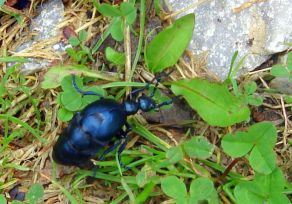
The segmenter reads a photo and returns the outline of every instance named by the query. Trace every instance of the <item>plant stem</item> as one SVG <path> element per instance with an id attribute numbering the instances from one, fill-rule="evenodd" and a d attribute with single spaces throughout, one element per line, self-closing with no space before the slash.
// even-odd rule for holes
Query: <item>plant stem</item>
<path id="1" fill-rule="evenodd" d="M 145 21 L 145 15 L 146 11 L 145 6 L 146 8 L 146 2 L 145 0 L 141 0 L 140 3 L 140 26 L 139 39 L 136 53 L 133 64 L 132 65 L 131 74 L 130 72 L 129 79 L 131 80 L 135 71 L 137 65 L 142 49 L 143 41 L 144 37 Z"/>
<path id="2" fill-rule="evenodd" d="M 227 167 L 223 173 L 223 174 L 216 178 L 216 182 L 219 182 L 220 183 L 224 181 L 224 180 L 231 170 L 235 165 L 236 164 L 237 164 L 239 160 L 240 162 L 240 158 L 237 158 L 232 161 L 231 162 Z"/>

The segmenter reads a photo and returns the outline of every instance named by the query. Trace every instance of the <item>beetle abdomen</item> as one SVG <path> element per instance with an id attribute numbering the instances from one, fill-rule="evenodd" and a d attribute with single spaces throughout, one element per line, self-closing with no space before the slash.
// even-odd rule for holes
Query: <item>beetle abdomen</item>
<path id="1" fill-rule="evenodd" d="M 126 122 L 126 115 L 121 107 L 121 105 L 115 101 L 111 99 L 101 99 L 101 100 L 94 102 L 86 107 L 81 113 L 82 118 L 80 122 L 80 126 L 81 126 L 83 131 L 88 132 L 92 136 L 92 140 L 96 142 L 106 142 L 111 140 L 118 132 Z"/>
<path id="2" fill-rule="evenodd" d="M 126 116 L 123 110 L 120 106 L 120 104 L 113 100 L 109 99 L 102 99 L 88 105 L 82 112 L 76 113 L 66 129 L 62 133 L 54 147 L 53 152 L 53 159 L 58 163 L 65 165 L 73 165 L 81 167 L 85 164 L 90 163 L 90 159 L 102 148 L 117 135 L 122 128 L 126 121 Z"/>

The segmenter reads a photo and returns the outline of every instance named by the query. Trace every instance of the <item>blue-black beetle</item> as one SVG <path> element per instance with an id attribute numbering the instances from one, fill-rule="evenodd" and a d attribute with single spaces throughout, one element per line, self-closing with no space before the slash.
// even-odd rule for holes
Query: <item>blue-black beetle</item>
<path id="1" fill-rule="evenodd" d="M 6 4 L 7 5 L 19 10 L 24 9 L 27 5 L 29 1 L 27 0 L 9 0 L 11 1 L 7 1 Z"/>
<path id="2" fill-rule="evenodd" d="M 125 100 L 124 102 L 120 103 L 112 99 L 107 99 L 94 92 L 86 92 L 79 89 L 76 84 L 74 74 L 72 77 L 72 84 L 79 93 L 83 95 L 96 95 L 100 96 L 100 99 L 86 106 L 82 111 L 75 114 L 67 127 L 60 136 L 53 148 L 53 157 L 54 161 L 60 164 L 67 165 L 77 166 L 82 168 L 92 166 L 91 160 L 101 148 L 103 148 L 108 145 L 111 141 L 116 141 L 114 145 L 105 150 L 99 160 L 104 160 L 105 155 L 117 148 L 118 148 L 118 158 L 121 165 L 120 156 L 121 152 L 125 149 L 128 139 L 127 135 L 131 128 L 127 121 L 127 116 L 136 114 L 138 110 L 145 112 L 156 109 L 162 106 L 167 105 L 172 103 L 172 100 L 167 101 L 157 104 L 153 99 L 153 97 L 157 88 L 160 77 L 156 78 L 157 82 L 153 90 L 149 96 L 143 95 L 136 97 L 138 93 L 144 91 L 145 89 L 149 89 L 150 83 L 149 83 L 144 87 L 136 89 L 131 92 L 130 96 L 135 96 L 130 99 Z"/>

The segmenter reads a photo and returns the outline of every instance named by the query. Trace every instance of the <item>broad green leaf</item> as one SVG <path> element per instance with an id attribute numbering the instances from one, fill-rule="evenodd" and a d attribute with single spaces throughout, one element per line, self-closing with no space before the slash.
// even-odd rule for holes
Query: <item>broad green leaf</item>
<path id="1" fill-rule="evenodd" d="M 92 77 L 94 78 L 98 78 L 110 81 L 115 81 L 118 79 L 118 75 L 112 74 L 108 74 L 103 72 L 93 71 L 89 70 L 86 66 L 82 65 L 56 65 L 58 66 L 51 67 L 45 75 L 44 80 L 41 85 L 43 89 L 56 88 L 60 85 L 62 80 L 65 76 L 73 74 L 76 75 L 80 75 Z"/>
<path id="2" fill-rule="evenodd" d="M 278 65 L 274 65 L 271 70 L 271 74 L 274 76 L 279 77 L 288 77 L 289 75 L 289 70 L 285 67 L 282 65 L 276 64 Z"/>
<path id="3" fill-rule="evenodd" d="M 168 150 L 167 149 L 166 156 L 166 157 L 170 163 L 174 164 L 182 160 L 184 155 L 183 156 L 183 152 L 180 146 L 176 146 L 174 147 L 173 147 Z"/>
<path id="4" fill-rule="evenodd" d="M 263 198 L 260 196 L 252 192 L 248 191 L 247 187 L 246 189 L 242 184 L 240 184 L 235 187 L 234 193 L 237 203 L 238 204 L 246 204 L 248 202 L 250 204 L 258 204 L 263 203 Z"/>
<path id="5" fill-rule="evenodd" d="M 256 175 L 253 181 L 244 181 L 238 184 L 235 188 L 234 194 L 238 204 L 244 204 L 247 200 L 250 203 L 264 203 L 275 204 L 279 203 L 284 204 L 290 204 L 289 200 L 285 194 L 283 193 L 285 184 L 285 179 L 280 169 L 278 167 L 270 174 L 266 175 L 260 174 L 256 174 Z"/>
<path id="6" fill-rule="evenodd" d="M 262 122 L 251 126 L 247 132 L 238 132 L 234 135 L 228 134 L 224 137 L 221 144 L 224 151 L 229 155 L 233 157 L 240 157 L 245 156 L 249 151 L 250 153 L 248 159 L 250 163 L 254 170 L 261 173 L 268 174 L 272 172 L 276 166 L 276 157 L 274 151 L 273 153 L 273 148 L 276 142 L 277 132 L 275 127 L 272 123 L 268 122 Z"/>
<path id="7" fill-rule="evenodd" d="M 205 159 L 211 156 L 213 152 L 214 148 L 215 147 L 211 144 L 209 142 L 206 138 L 199 136 L 195 137 L 191 137 L 193 138 L 189 141 L 183 144 L 183 147 L 186 153 L 187 154 L 191 157 L 202 159 Z"/>
<path id="8" fill-rule="evenodd" d="M 221 145 L 225 153 L 226 153 L 232 157 L 241 157 L 245 155 L 252 149 L 254 145 L 253 144 L 254 139 L 247 133 L 243 132 L 238 132 L 234 135 L 229 133 L 230 134 L 225 135 L 221 143 Z"/>
<path id="9" fill-rule="evenodd" d="M 170 197 L 177 199 L 182 198 L 186 198 L 187 194 L 187 190 L 185 185 L 183 181 L 174 176 L 167 176 L 161 180 L 161 187 L 163 192 Z"/>
<path id="10" fill-rule="evenodd" d="M 201 177 L 202 178 L 198 178 L 192 181 L 190 188 L 190 199 L 192 204 L 199 204 L 204 201 L 208 201 L 208 203 L 213 204 L 219 204 L 218 196 L 213 183 L 210 179 Z"/>
<path id="11" fill-rule="evenodd" d="M 122 14 L 118 7 L 119 6 L 112 6 L 108 4 L 103 3 L 99 5 L 97 9 L 103 16 L 111 17 L 115 17 L 122 16 Z"/>
<path id="12" fill-rule="evenodd" d="M 214 126 L 226 127 L 246 120 L 250 117 L 250 112 L 248 108 L 245 104 L 243 100 L 231 94 L 226 84 L 212 83 L 205 80 L 199 79 L 193 79 L 191 80 L 184 80 L 173 82 L 171 88 L 173 92 L 177 95 L 182 95 L 187 101 L 192 108 L 197 111 L 200 116 L 209 124 Z"/>
<path id="13" fill-rule="evenodd" d="M 113 63 L 119 65 L 124 65 L 125 63 L 125 54 L 123 53 L 118 52 L 111 48 L 112 47 L 107 47 L 105 51 L 105 53 L 107 60 L 108 60 Z"/>
<path id="14" fill-rule="evenodd" d="M 275 169 L 276 165 L 276 155 L 274 151 L 268 147 L 262 147 L 262 148 L 256 145 L 252 150 L 248 159 L 250 163 L 250 164 L 255 171 L 265 174 L 269 174 Z"/>
<path id="15" fill-rule="evenodd" d="M 73 117 L 73 112 L 69 111 L 68 110 L 64 108 L 60 108 L 58 111 L 57 115 L 59 120 L 64 121 L 62 122 L 70 121 Z"/>
<path id="16" fill-rule="evenodd" d="M 123 16 L 125 16 L 126 20 L 127 23 L 131 25 L 132 24 L 135 22 L 137 13 L 135 6 L 132 4 L 127 2 L 123 2 L 122 4 L 121 2 L 120 9 L 121 11 Z"/>
<path id="17" fill-rule="evenodd" d="M 123 34 L 124 29 L 124 25 L 123 22 L 121 18 L 119 18 L 115 20 L 110 30 L 111 32 L 112 37 L 117 41 L 122 41 L 124 37 L 124 32 Z"/>
<path id="18" fill-rule="evenodd" d="M 254 144 L 261 147 L 262 148 L 271 149 L 275 146 L 277 139 L 277 130 L 273 123 L 269 122 L 260 122 L 249 127 L 248 133 L 254 138 Z"/>
<path id="19" fill-rule="evenodd" d="M 155 73 L 160 72 L 164 69 L 168 67 L 173 66 L 178 60 L 181 56 L 188 45 L 192 37 L 195 22 L 195 18 L 194 14 L 189 14 L 180 18 L 174 22 L 174 24 L 168 27 L 161 32 L 146 46 L 145 53 L 145 61 L 149 69 Z"/>
<path id="20" fill-rule="evenodd" d="M 67 92 L 63 92 L 61 96 L 61 100 L 62 104 L 67 110 L 72 111 L 76 111 L 80 109 L 82 104 L 82 99 L 81 95 L 77 92 L 71 92 L 65 91 Z"/>
<path id="21" fill-rule="evenodd" d="M 30 188 L 26 195 L 26 199 L 28 200 L 30 204 L 33 204 L 38 203 L 43 200 L 44 193 L 44 189 L 42 185 L 40 184 L 33 184 Z"/>

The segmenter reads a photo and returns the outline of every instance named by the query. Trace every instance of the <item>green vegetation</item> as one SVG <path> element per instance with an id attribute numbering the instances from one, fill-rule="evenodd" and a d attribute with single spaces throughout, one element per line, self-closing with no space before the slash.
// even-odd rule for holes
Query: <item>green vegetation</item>
<path id="1" fill-rule="evenodd" d="M 35 166 L 43 165 L 43 159 L 50 163 L 49 170 L 50 176 L 40 175 L 72 203 L 86 203 L 84 195 L 94 186 L 85 182 L 87 176 L 94 176 L 99 184 L 109 189 L 115 188 L 114 200 L 110 203 L 145 203 L 155 197 L 175 203 L 182 204 L 253 203 L 290 204 L 288 196 L 292 193 L 292 186 L 286 179 L 277 160 L 276 144 L 282 137 L 283 128 L 271 122 L 253 122 L 251 114 L 253 110 L 264 103 L 264 98 L 259 91 L 257 82 L 251 81 L 237 81 L 235 75 L 243 64 L 245 57 L 235 64 L 238 53 L 234 54 L 227 80 L 221 83 L 199 78 L 173 80 L 163 84 L 184 101 L 195 111 L 199 118 L 188 122 L 188 126 L 181 128 L 178 139 L 171 137 L 159 137 L 159 129 L 146 123 L 142 116 L 138 114 L 128 119 L 132 127 L 133 136 L 139 136 L 139 145 L 134 138 L 130 143 L 131 148 L 125 150 L 122 155 L 122 160 L 131 170 L 126 170 L 117 165 L 117 153 L 110 153 L 104 161 L 94 161 L 99 168 L 95 175 L 89 170 L 75 168 L 73 172 L 59 177 L 56 165 L 48 156 L 57 137 L 63 127 L 60 121 L 69 121 L 75 113 L 100 97 L 98 96 L 83 96 L 74 89 L 71 80 L 72 74 L 76 75 L 76 83 L 82 90 L 95 92 L 103 96 L 121 100 L 126 97 L 128 89 L 134 87 L 143 87 L 146 83 L 134 82 L 138 63 L 146 72 L 159 73 L 175 65 L 182 56 L 190 41 L 195 25 L 195 18 L 192 13 L 178 19 L 158 34 L 148 44 L 144 37 L 145 9 L 146 1 L 136 1 L 124 2 L 119 5 L 99 4 L 94 0 L 94 5 L 101 15 L 109 18 L 109 25 L 92 49 L 88 44 L 88 32 L 84 30 L 68 40 L 72 47 L 65 50 L 72 64 L 52 66 L 45 74 L 39 90 L 32 79 L 19 74 L 18 69 L 27 59 L 16 57 L 0 57 L 0 63 L 14 62 L 15 64 L 2 73 L 0 88 L 0 117 L 3 136 L 0 140 L 0 178 L 6 174 L 5 170 L 12 175 L 0 181 L 0 203 L 6 203 L 7 189 L 11 189 L 19 180 L 12 172 L 29 172 L 33 170 L 33 165 L 14 161 L 17 144 L 12 143 L 19 139 L 26 139 L 29 150 L 35 155 L 26 160 L 36 162 L 34 158 L 41 158 Z M 127 26 L 138 39 L 138 48 L 128 76 L 124 75 L 126 59 L 129 53 L 119 51 L 107 45 L 103 54 L 111 66 L 120 68 L 124 74 L 111 72 L 104 66 L 97 71 L 89 68 L 95 61 L 100 47 L 110 35 L 118 45 L 123 45 Z M 13 201 L 12 203 L 42 203 L 47 189 L 40 184 L 33 184 L 26 192 L 25 201 Z M 292 52 L 288 54 L 287 65 L 275 65 L 270 73 L 277 77 L 291 77 L 292 63 Z M 138 36 L 135 25 L 138 12 L 140 17 L 140 32 Z M 164 102 L 164 96 L 158 91 L 154 98 Z M 290 141 L 282 146 L 284 152 L 291 145 Z M 159 3 L 155 0 L 155 12 L 159 13 Z M 159 127 L 164 136 L 171 131 Z M 286 96 L 286 103 L 292 104 L 291 96 Z M 198 123 L 204 130 L 198 132 Z M 32 111 L 35 117 L 31 119 Z M 144 47 L 144 56 L 141 54 Z"/>

